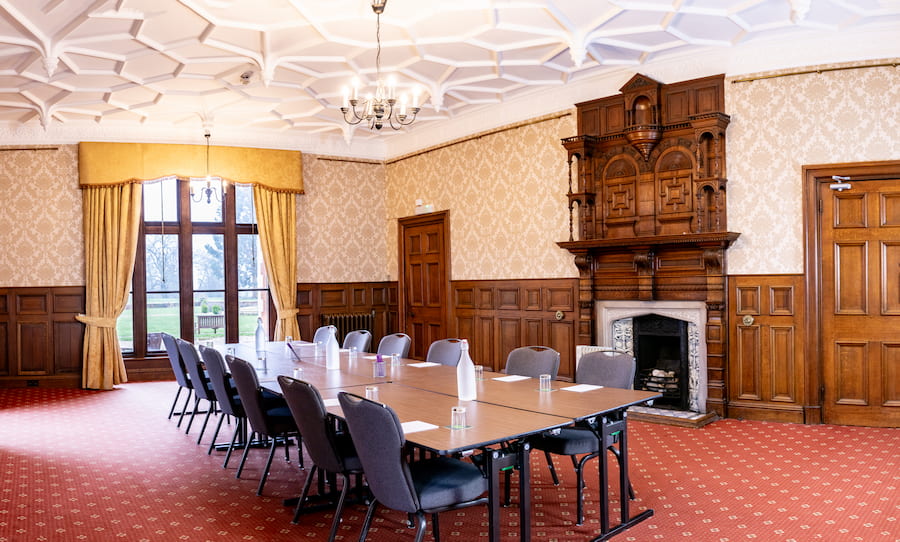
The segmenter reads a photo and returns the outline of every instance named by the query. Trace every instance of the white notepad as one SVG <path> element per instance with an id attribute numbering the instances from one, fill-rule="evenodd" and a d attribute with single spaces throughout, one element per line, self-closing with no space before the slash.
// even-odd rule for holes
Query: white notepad
<path id="1" fill-rule="evenodd" d="M 332 398 L 328 399 L 324 399 L 323 402 L 324 406 L 329 407 L 339 406 L 339 399 L 335 398 Z"/>
<path id="2" fill-rule="evenodd" d="M 418 362 L 420 363 L 416 363 L 408 364 L 408 366 L 413 367 L 423 368 L 427 367 L 431 367 L 435 366 L 440 365 L 439 363 L 431 362 Z"/>
<path id="3" fill-rule="evenodd" d="M 492 379 L 495 380 L 505 382 L 512 382 L 522 380 L 529 379 L 530 377 L 519 375 L 507 375 L 509 376 L 496 377 Z"/>
<path id="4" fill-rule="evenodd" d="M 576 392 L 585 392 L 603 388 L 603 386 L 592 385 L 586 384 L 578 384 L 580 385 L 568 386 L 570 387 L 561 388 L 562 390 Z"/>
<path id="5" fill-rule="evenodd" d="M 438 428 L 438 426 L 436 425 L 421 421 L 416 420 L 402 423 L 401 425 L 405 434 L 430 430 Z"/>

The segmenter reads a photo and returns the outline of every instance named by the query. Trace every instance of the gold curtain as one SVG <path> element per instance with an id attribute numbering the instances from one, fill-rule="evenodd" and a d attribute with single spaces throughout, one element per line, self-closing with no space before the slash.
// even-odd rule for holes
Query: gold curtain
<path id="1" fill-rule="evenodd" d="M 85 253 L 86 313 L 75 317 L 87 325 L 83 353 L 83 387 L 90 389 L 111 389 L 114 385 L 128 381 L 116 331 L 116 322 L 126 305 L 131 284 L 140 224 L 142 200 L 142 187 L 138 182 L 114 186 L 90 187 L 83 190 Z"/>
<path id="2" fill-rule="evenodd" d="M 296 235 L 296 203 L 294 194 L 275 192 L 255 184 L 254 189 L 254 204 L 256 211 L 260 241 L 270 289 L 277 312 L 274 340 L 281 342 L 287 335 L 299 340 L 299 328 L 296 317 L 298 311 L 296 307 L 296 268 L 297 264 Z"/>
<path id="3" fill-rule="evenodd" d="M 79 147 L 79 174 L 81 186 L 113 185 L 134 180 L 145 181 L 173 175 L 183 179 L 194 177 L 204 177 L 208 173 L 232 182 L 261 185 L 278 192 L 303 193 L 301 152 L 297 151 L 236 147 L 209 146 L 209 172 L 207 168 L 205 145 L 154 144 L 147 143 L 80 142 Z"/>

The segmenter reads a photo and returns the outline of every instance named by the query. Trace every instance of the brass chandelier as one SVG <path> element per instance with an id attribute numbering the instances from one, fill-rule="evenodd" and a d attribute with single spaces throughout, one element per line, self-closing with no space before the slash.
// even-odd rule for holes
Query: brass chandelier
<path id="1" fill-rule="evenodd" d="M 381 56 L 380 17 L 386 6 L 387 0 L 372 0 L 372 9 L 376 16 L 376 39 L 377 43 L 376 64 L 376 87 L 374 93 L 367 93 L 362 99 L 359 94 L 360 86 L 359 78 L 355 77 L 351 84 L 351 88 L 343 87 L 342 92 L 343 96 L 341 109 L 345 122 L 353 126 L 365 121 L 371 129 L 379 130 L 386 124 L 395 130 L 412 123 L 420 109 L 419 104 L 419 87 L 413 87 L 411 102 L 405 93 L 401 93 L 398 98 L 396 90 L 396 81 L 394 77 L 390 77 L 385 85 L 381 75 Z"/>

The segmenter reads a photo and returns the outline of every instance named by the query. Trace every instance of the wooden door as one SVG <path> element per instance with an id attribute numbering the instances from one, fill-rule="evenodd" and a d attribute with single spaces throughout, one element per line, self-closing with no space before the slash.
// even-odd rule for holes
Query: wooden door
<path id="1" fill-rule="evenodd" d="M 423 360 L 432 341 L 446 338 L 448 317 L 450 276 L 449 211 L 432 213 L 399 219 L 399 258 L 400 326 L 412 339 L 410 357 Z"/>
<path id="2" fill-rule="evenodd" d="M 818 196 L 820 204 L 821 290 L 820 324 L 824 419 L 825 423 L 872 426 L 900 426 L 900 172 L 890 175 L 851 176 L 851 189 L 840 191 L 830 188 L 831 178 L 818 182 Z"/>

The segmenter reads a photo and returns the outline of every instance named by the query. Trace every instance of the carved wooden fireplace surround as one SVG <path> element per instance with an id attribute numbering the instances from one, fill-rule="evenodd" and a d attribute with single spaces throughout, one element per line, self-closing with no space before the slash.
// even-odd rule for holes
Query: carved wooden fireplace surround
<path id="1" fill-rule="evenodd" d="M 664 85 L 638 73 L 620 89 L 621 94 L 576 104 L 578 135 L 562 140 L 569 157 L 569 186 L 570 240 L 557 244 L 574 254 L 579 276 L 578 344 L 597 344 L 596 300 L 682 301 L 706 302 L 707 410 L 725 416 L 725 396 L 727 340 L 726 249 L 740 234 L 726 230 L 726 129 L 730 119 L 724 112 L 724 75 Z"/>

